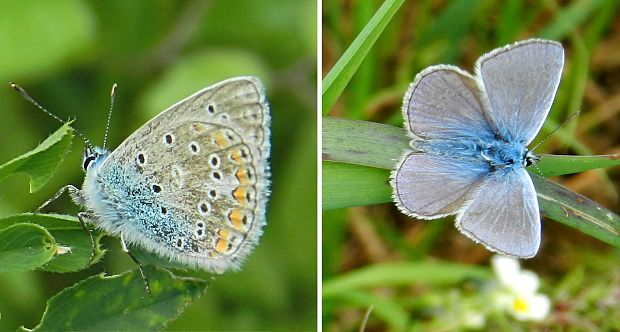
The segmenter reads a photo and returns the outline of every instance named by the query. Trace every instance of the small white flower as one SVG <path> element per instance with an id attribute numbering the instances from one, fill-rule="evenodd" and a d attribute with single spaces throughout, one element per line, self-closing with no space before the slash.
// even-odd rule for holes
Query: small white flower
<path id="1" fill-rule="evenodd" d="M 526 320 L 537 321 L 543 320 L 549 313 L 551 306 L 550 300 L 546 295 L 540 294 L 523 294 L 514 298 L 512 305 L 509 311 L 516 319 L 526 321 Z"/>
<path id="2" fill-rule="evenodd" d="M 539 287 L 540 281 L 537 275 L 530 271 L 520 269 L 519 262 L 515 259 L 503 256 L 495 255 L 491 260 L 492 267 L 502 287 L 495 295 L 494 299 L 497 305 L 502 309 L 507 311 L 518 320 L 527 320 L 538 321 L 542 320 L 548 315 L 551 308 L 551 304 L 550 300 L 546 295 L 537 293 Z"/>

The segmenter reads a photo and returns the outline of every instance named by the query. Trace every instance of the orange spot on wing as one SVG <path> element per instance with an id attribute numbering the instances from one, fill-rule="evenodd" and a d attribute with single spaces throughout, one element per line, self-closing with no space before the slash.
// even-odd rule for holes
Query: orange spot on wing
<path id="1" fill-rule="evenodd" d="M 245 188 L 241 187 L 237 187 L 233 192 L 233 197 L 243 206 L 247 204 L 246 194 L 247 192 Z"/>
<path id="2" fill-rule="evenodd" d="M 228 139 L 226 137 L 222 132 L 217 132 L 214 136 L 214 143 L 220 147 L 224 147 L 229 145 L 230 143 Z"/>
<path id="3" fill-rule="evenodd" d="M 234 149 L 231 153 L 230 158 L 236 163 L 241 163 L 241 154 L 239 150 L 238 149 Z"/>
<path id="4" fill-rule="evenodd" d="M 228 242 L 227 237 L 220 237 L 216 242 L 216 244 L 215 249 L 219 252 L 221 253 L 226 251 L 228 247 Z"/>
<path id="5" fill-rule="evenodd" d="M 237 170 L 235 174 L 241 185 L 247 185 L 249 182 L 249 178 L 247 174 L 247 170 L 244 168 L 239 168 L 241 169 Z"/>
<path id="6" fill-rule="evenodd" d="M 233 211 L 229 213 L 228 217 L 232 224 L 235 229 L 240 230 L 243 228 L 243 218 L 244 216 L 240 209 L 234 209 Z"/>

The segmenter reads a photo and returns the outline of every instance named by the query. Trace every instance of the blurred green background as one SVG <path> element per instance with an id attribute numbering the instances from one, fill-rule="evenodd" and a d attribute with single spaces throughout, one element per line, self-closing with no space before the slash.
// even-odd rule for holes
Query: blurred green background
<path id="1" fill-rule="evenodd" d="M 552 110 L 535 143 L 545 137 L 568 117 L 578 111 L 583 112 L 536 149 L 537 153 L 594 155 L 620 153 L 620 1 L 585 0 L 561 1 L 422 0 L 404 2 L 360 66 L 328 116 L 377 122 L 402 127 L 401 103 L 405 91 L 418 72 L 433 64 L 454 64 L 471 73 L 477 57 L 499 46 L 534 37 L 553 39 L 562 43 L 566 51 L 564 71 Z M 400 213 L 392 203 L 324 211 L 322 218 L 322 283 L 335 283 L 362 270 L 390 262 L 412 263 L 432 262 L 449 267 L 449 262 L 486 267 L 492 253 L 455 230 L 453 217 L 432 221 L 416 221 Z M 580 331 L 613 330 L 620 328 L 618 290 L 620 250 L 544 217 L 541 251 L 532 259 L 523 261 L 525 267 L 541 274 L 544 292 L 552 297 L 553 307 L 551 316 L 538 325 L 486 326 L 487 330 L 523 331 L 536 330 Z M 366 330 L 383 330 L 390 326 L 390 318 L 402 317 L 410 329 L 444 331 L 459 328 L 458 321 L 450 320 L 449 308 L 443 306 L 457 287 L 413 283 L 406 285 L 386 284 L 360 288 L 323 300 L 323 326 L 326 331 L 358 331 L 372 302 L 376 306 L 370 314 Z M 385 1 L 323 0 L 322 76 L 326 75 Z M 620 209 L 618 194 L 620 172 L 618 167 L 559 177 L 554 180 L 618 213 Z"/>
<path id="2" fill-rule="evenodd" d="M 212 278 L 207 274 L 195 271 L 193 275 L 212 280 L 209 289 L 199 302 L 192 304 L 169 326 L 168 330 L 316 330 L 317 245 L 316 240 L 316 129 L 316 2 L 312 0 L 292 1 L 283 0 L 141 1 L 98 1 L 52 0 L 37 2 L 20 2 L 1 0 L 0 5 L 0 81 L 7 84 L 0 91 L 1 129 L 0 164 L 32 149 L 60 125 L 16 94 L 8 85 L 9 80 L 19 83 L 39 102 L 62 119 L 75 119 L 74 126 L 96 144 L 102 143 L 111 87 L 115 81 L 119 86 L 110 129 L 109 146 L 113 148 L 149 119 L 176 101 L 210 84 L 238 75 L 256 75 L 265 83 L 272 114 L 272 193 L 268 213 L 268 223 L 259 245 L 247 261 L 242 271 Z M 97 272 L 120 273 L 136 266 L 121 250 L 118 239 L 108 237 L 104 246 L 110 250 L 103 262 L 86 271 L 70 274 L 57 274 L 37 272 L 0 274 L 0 330 L 12 330 L 21 325 L 32 328 L 39 321 L 48 298 L 69 285 Z M 29 194 L 27 176 L 13 176 L 0 182 L 0 217 L 34 209 L 65 184 L 81 185 L 83 178 L 81 163 L 83 143 L 76 137 L 72 151 L 55 176 L 40 192 Z M 64 196 L 47 210 L 74 214 L 79 210 Z"/>

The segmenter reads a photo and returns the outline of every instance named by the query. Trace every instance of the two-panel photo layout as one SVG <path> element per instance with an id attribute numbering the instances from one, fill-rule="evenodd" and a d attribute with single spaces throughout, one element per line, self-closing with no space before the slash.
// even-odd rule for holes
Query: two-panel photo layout
<path id="1" fill-rule="evenodd" d="M 0 82 L 0 141 L 0 331 L 620 331 L 620 0 L 603 1 L 335 0 L 269 0 L 105 1 L 59 0 L 24 2 L 0 0 Z"/>

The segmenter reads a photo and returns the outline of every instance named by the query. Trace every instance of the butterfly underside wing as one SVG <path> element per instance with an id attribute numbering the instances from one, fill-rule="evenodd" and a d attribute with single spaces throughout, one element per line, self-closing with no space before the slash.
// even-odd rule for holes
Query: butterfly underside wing
<path id="1" fill-rule="evenodd" d="M 454 66 L 441 65 L 429 67 L 417 75 L 404 97 L 403 114 L 407 130 L 412 139 L 411 150 L 407 150 L 392 173 L 393 198 L 400 210 L 407 215 L 424 219 L 433 219 L 456 214 L 456 227 L 474 241 L 484 244 L 490 250 L 511 256 L 525 258 L 535 256 L 540 244 L 540 218 L 535 188 L 524 167 L 529 163 L 527 146 L 535 137 L 547 116 L 560 80 L 563 63 L 563 48 L 558 42 L 532 39 L 497 49 L 482 56 L 476 64 L 476 77 Z"/>
<path id="2" fill-rule="evenodd" d="M 88 170 L 83 190 L 87 208 L 95 214 L 94 224 L 113 234 L 120 234 L 127 243 L 136 245 L 176 262 L 217 273 L 239 268 L 241 263 L 257 243 L 265 223 L 265 213 L 269 190 L 269 113 L 262 85 L 258 79 L 251 77 L 240 77 L 227 80 L 202 90 L 170 107 L 137 130 L 92 171 Z"/>

